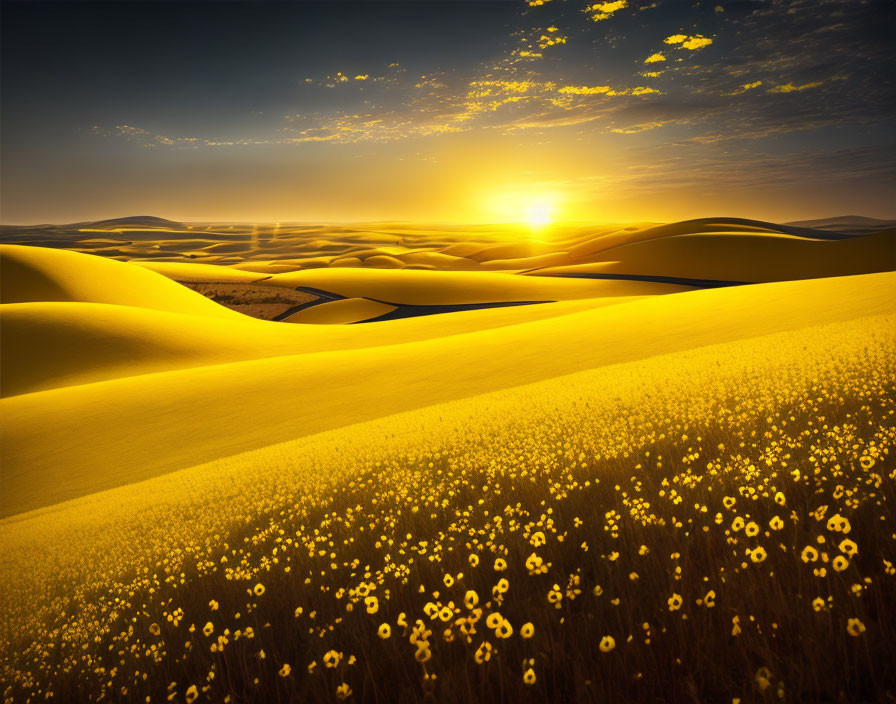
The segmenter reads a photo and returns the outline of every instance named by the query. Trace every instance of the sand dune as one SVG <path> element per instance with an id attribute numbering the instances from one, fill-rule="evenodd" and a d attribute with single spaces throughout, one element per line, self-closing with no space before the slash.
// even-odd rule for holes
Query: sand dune
<path id="1" fill-rule="evenodd" d="M 608 275 L 612 274 L 750 283 L 841 276 L 896 269 L 896 229 L 860 237 L 829 241 L 787 236 L 773 237 L 743 233 L 736 236 L 721 234 L 694 234 L 657 237 L 615 247 L 595 254 L 588 263 L 532 270 L 526 273 L 539 276 L 579 276 L 593 273 Z"/>
<path id="2" fill-rule="evenodd" d="M 2 511 L 5 516 L 277 442 L 394 413 L 583 370 L 709 344 L 721 343 L 814 325 L 896 312 L 893 296 L 896 274 L 871 275 L 708 290 L 651 298 L 514 326 L 386 346 L 287 356 L 130 377 L 21 395 L 0 401 L 4 416 L 3 443 L 5 482 Z"/>
<path id="3" fill-rule="evenodd" d="M 820 219 L 791 222 L 787 225 L 823 230 L 830 230 L 857 235 L 869 234 L 877 231 L 896 228 L 896 220 L 888 220 L 852 215 Z"/>
<path id="4" fill-rule="evenodd" d="M 717 217 L 673 223 L 557 224 L 536 233 L 519 225 L 460 226 L 444 225 L 421 226 L 396 223 L 369 223 L 354 225 L 184 224 L 144 216 L 91 223 L 0 228 L 0 241 L 97 253 L 107 257 L 151 263 L 189 262 L 223 266 L 264 275 L 317 268 L 430 269 L 449 271 L 515 271 L 546 267 L 575 266 L 607 260 L 603 253 L 640 242 L 695 235 L 726 239 L 732 250 L 728 255 L 738 257 L 740 249 L 750 250 L 754 238 L 764 237 L 767 256 L 790 256 L 787 240 L 828 241 L 870 234 L 887 228 L 887 222 L 850 216 L 782 225 L 743 218 Z M 721 278 L 721 273 L 691 278 Z"/>
<path id="5" fill-rule="evenodd" d="M 346 269 L 313 269 L 304 271 L 275 275 L 265 281 L 266 285 L 277 286 L 314 288 L 347 297 L 363 297 L 396 305 L 434 305 L 520 301 L 553 301 L 614 296 L 636 296 L 680 292 L 691 287 L 644 283 L 585 281 L 527 277 L 501 272 L 456 272 L 434 271 Z"/>
<path id="6" fill-rule="evenodd" d="M 360 299 L 348 299 L 306 310 L 312 317 L 297 322 L 327 323 L 314 325 L 287 325 L 240 316 L 229 319 L 107 304 L 44 302 L 0 305 L 0 325 L 3 331 L 3 353 L 0 357 L 0 391 L 3 397 L 151 373 L 288 355 L 391 345 L 502 327 L 588 310 L 633 299 L 607 298 L 512 308 L 468 311 L 427 318 L 415 318 L 361 327 L 336 325 L 368 316 L 376 316 L 395 308 Z"/>
<path id="7" fill-rule="evenodd" d="M 53 249 L 8 245 L 0 245 L 0 302 L 5 303 L 18 303 L 47 301 L 104 303 L 232 319 L 237 314 L 155 272 L 96 256 L 86 256 L 75 253 Z"/>

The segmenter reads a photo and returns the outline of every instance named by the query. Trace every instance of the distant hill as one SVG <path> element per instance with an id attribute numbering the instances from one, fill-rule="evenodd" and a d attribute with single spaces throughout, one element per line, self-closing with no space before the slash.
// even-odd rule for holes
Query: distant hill
<path id="1" fill-rule="evenodd" d="M 181 223 L 158 217 L 145 215 L 109 219 L 87 223 L 79 223 L 82 227 L 86 226 L 102 229 L 111 229 L 121 227 L 139 227 L 170 228 L 181 229 L 185 226 Z"/>
<path id="2" fill-rule="evenodd" d="M 847 215 L 821 219 L 789 222 L 785 224 L 792 226 L 856 234 L 867 234 L 896 227 L 896 220 L 884 220 L 854 215 Z"/>

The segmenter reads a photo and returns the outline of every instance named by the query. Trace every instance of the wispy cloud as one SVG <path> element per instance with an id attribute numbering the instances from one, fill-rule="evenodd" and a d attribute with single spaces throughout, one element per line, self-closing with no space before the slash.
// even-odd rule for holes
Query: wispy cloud
<path id="1" fill-rule="evenodd" d="M 887 118 L 881 106 L 896 95 L 893 80 L 881 80 L 881 44 L 854 45 L 846 40 L 862 28 L 862 11 L 846 1 L 824 0 L 819 11 L 809 0 L 774 0 L 745 14 L 737 9 L 716 8 L 710 19 L 698 14 L 694 23 L 660 26 L 646 42 L 628 0 L 593 3 L 573 12 L 553 0 L 529 0 L 521 23 L 492 59 L 465 76 L 451 70 L 423 75 L 410 73 L 398 63 L 299 79 L 310 90 L 328 90 L 347 99 L 344 108 L 320 112 L 298 110 L 283 116 L 282 125 L 255 136 L 162 135 L 131 123 L 93 129 L 98 134 L 116 136 L 147 146 L 196 148 L 280 144 L 386 142 L 483 130 L 547 130 L 586 125 L 593 132 L 636 135 L 674 122 L 688 131 L 682 139 L 695 144 L 712 144 L 732 140 L 752 140 L 839 124 L 867 124 Z M 644 59 L 613 58 L 652 44 L 655 50 Z M 660 13 L 663 8 L 655 3 L 635 8 Z M 813 90 L 812 100 L 801 94 Z"/>

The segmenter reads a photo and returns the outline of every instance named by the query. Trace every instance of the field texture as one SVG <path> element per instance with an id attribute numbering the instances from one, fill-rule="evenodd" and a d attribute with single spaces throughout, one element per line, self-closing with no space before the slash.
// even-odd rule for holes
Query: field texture
<path id="1" fill-rule="evenodd" d="M 720 219 L 672 225 L 615 227 L 554 240 L 552 248 L 510 238 L 485 257 L 458 233 L 435 253 L 479 263 L 431 271 L 370 266 L 350 237 L 336 238 L 363 265 L 312 266 L 250 256 L 231 262 L 125 262 L 72 251 L 68 239 L 54 247 L 2 246 L 3 519 L 0 523 L 0 677 L 5 702 L 567 701 L 572 702 L 886 701 L 896 697 L 892 652 L 896 635 L 896 280 L 892 230 L 850 233 Z M 300 306 L 277 323 L 271 310 L 252 306 Z M 387 230 L 434 240 L 433 228 Z M 541 269 L 518 265 L 537 256 Z"/>

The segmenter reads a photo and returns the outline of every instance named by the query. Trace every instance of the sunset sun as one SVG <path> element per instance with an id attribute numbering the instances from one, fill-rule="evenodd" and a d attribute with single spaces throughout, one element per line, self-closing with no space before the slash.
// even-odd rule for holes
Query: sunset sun
<path id="1" fill-rule="evenodd" d="M 526 212 L 526 220 L 529 225 L 534 228 L 538 228 L 543 227 L 551 223 L 553 219 L 553 208 L 551 203 L 541 199 L 530 204 Z"/>

